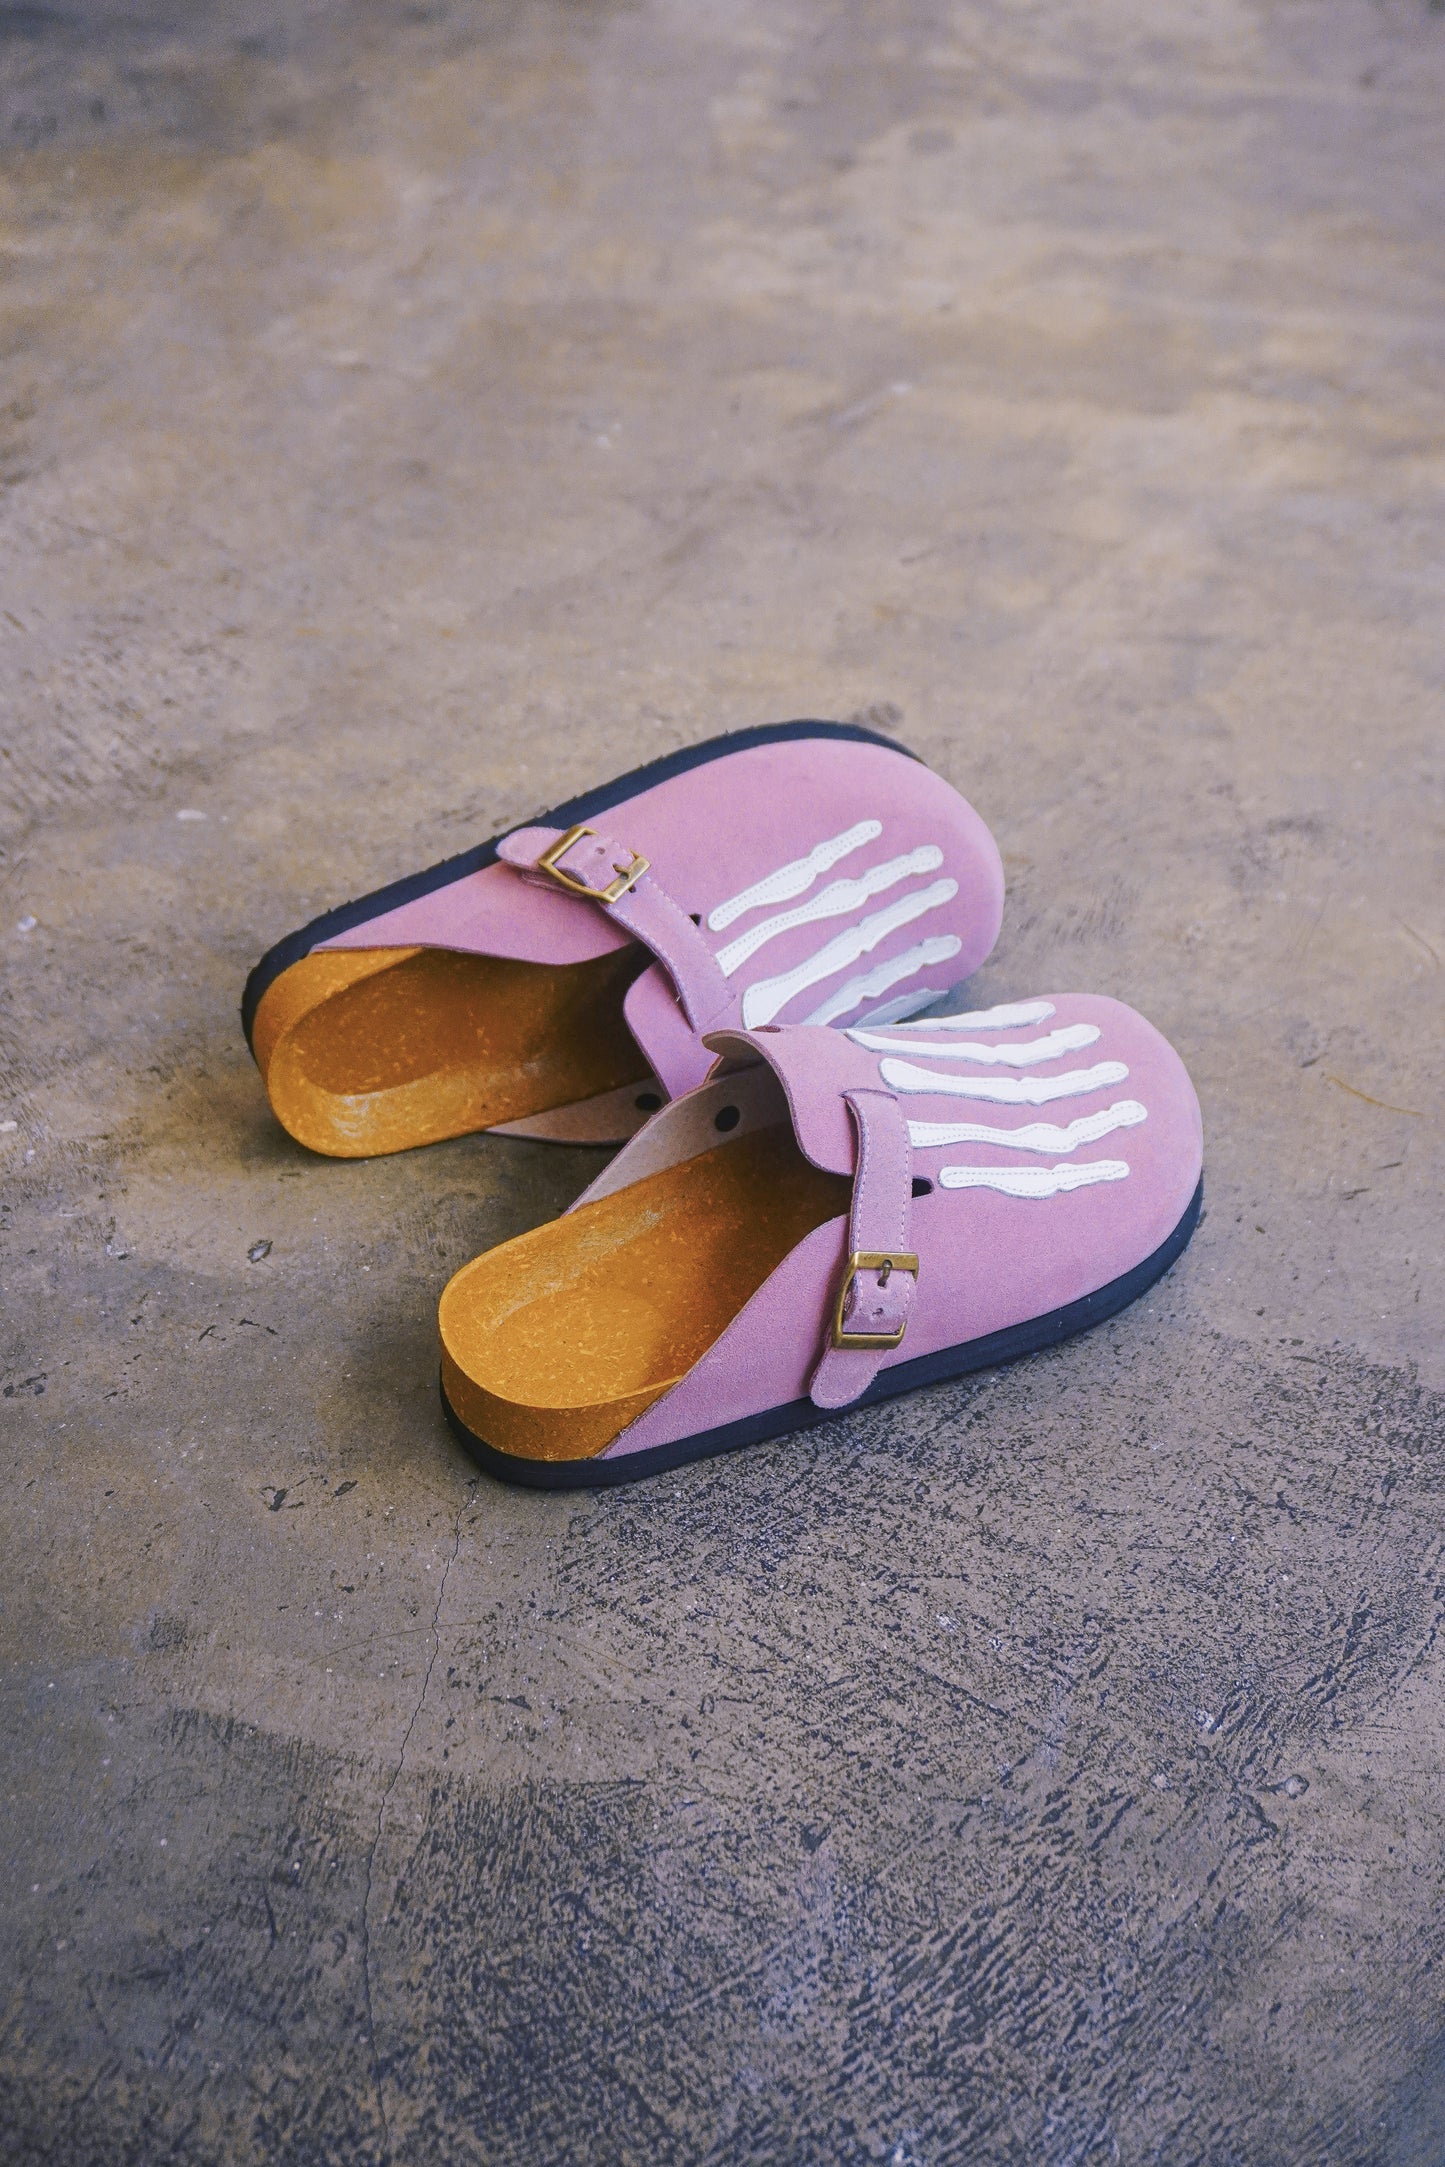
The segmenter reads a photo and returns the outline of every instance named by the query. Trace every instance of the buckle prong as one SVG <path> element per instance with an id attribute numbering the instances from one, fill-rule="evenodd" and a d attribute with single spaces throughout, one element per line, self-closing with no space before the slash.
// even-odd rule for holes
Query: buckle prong
<path id="1" fill-rule="evenodd" d="M 844 1322 L 845 1305 L 858 1270 L 877 1270 L 880 1284 L 886 1284 L 894 1270 L 908 1272 L 916 1282 L 919 1275 L 919 1257 L 913 1252 L 853 1252 L 849 1258 L 839 1286 L 834 1308 L 832 1328 L 832 1345 L 837 1350 L 895 1348 L 903 1339 L 907 1325 L 907 1318 L 893 1331 L 886 1333 L 850 1332 Z"/>
<path id="2" fill-rule="evenodd" d="M 571 828 L 539 855 L 535 870 L 548 874 L 568 891 L 608 905 L 614 904 L 631 889 L 649 868 L 650 861 L 635 851 L 628 865 L 614 864 L 613 870 L 619 877 L 602 889 L 596 889 L 565 871 L 559 862 L 580 839 L 597 833 L 589 826 L 581 823 Z"/>

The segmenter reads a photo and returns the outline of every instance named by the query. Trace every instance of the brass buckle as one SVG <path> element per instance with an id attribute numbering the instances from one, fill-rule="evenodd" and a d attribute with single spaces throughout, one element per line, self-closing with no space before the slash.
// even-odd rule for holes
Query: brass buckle
<path id="1" fill-rule="evenodd" d="M 919 1275 L 919 1259 L 915 1252 L 853 1252 L 850 1257 L 838 1291 L 833 1315 L 832 1344 L 835 1349 L 885 1349 L 900 1345 L 906 1331 L 907 1319 L 892 1333 L 852 1333 L 845 1328 L 843 1318 L 844 1306 L 859 1269 L 879 1270 L 884 1284 L 893 1269 L 910 1273 L 916 1282 Z"/>
<path id="2" fill-rule="evenodd" d="M 649 868 L 650 861 L 634 852 L 629 866 L 613 866 L 618 878 L 599 891 L 566 872 L 558 861 L 584 836 L 595 835 L 596 831 L 585 825 L 575 825 L 538 857 L 535 869 L 547 873 L 567 890 L 605 904 L 613 904 L 629 891 Z"/>

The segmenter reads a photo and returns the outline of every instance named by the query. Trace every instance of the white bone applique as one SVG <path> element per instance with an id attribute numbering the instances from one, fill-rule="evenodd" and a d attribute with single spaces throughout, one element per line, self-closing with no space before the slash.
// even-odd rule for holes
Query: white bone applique
<path id="1" fill-rule="evenodd" d="M 934 1059 L 965 1060 L 984 1065 L 1023 1067 L 1036 1066 L 1096 1043 L 1101 1034 L 1098 1026 L 1083 1023 L 1062 1027 L 1040 1039 L 995 1045 L 962 1040 L 951 1044 L 930 1044 L 894 1036 L 881 1036 L 856 1027 L 847 1034 L 856 1044 L 875 1051 L 908 1053 Z"/>
<path id="2" fill-rule="evenodd" d="M 820 876 L 849 854 L 882 834 L 882 822 L 876 819 L 864 819 L 837 836 L 818 843 L 805 857 L 788 863 L 711 909 L 706 920 L 710 930 L 718 933 L 751 910 L 785 902 L 807 891 Z"/>
<path id="3" fill-rule="evenodd" d="M 898 1024 L 894 1027 L 903 1032 L 936 1034 L 967 1030 L 1002 1030 L 1028 1026 L 1045 1021 L 1056 1013 L 1054 1004 L 1046 1000 L 1038 999 L 980 1010 L 959 1012 L 949 1016 L 938 1016 L 915 1022 Z M 860 1043 L 859 1027 L 851 1027 L 844 1034 Z M 927 1050 L 915 1046 L 911 1036 L 904 1050 Z"/>
<path id="4" fill-rule="evenodd" d="M 1042 1000 L 895 1026 L 892 1036 L 853 1027 L 847 1037 L 886 1056 L 879 1062 L 880 1079 L 898 1093 L 986 1100 L 1001 1105 L 1032 1105 L 1088 1095 L 1127 1078 L 1127 1065 L 1114 1060 L 1050 1075 L 978 1077 L 918 1065 L 892 1057 L 903 1051 L 928 1059 L 1028 1069 L 1065 1056 L 1100 1040 L 1101 1027 L 1084 1023 L 1061 1026 L 1038 1039 L 989 1044 L 973 1039 L 943 1040 L 940 1035 L 963 1030 L 1016 1029 L 1054 1016 L 1053 1004 Z M 913 1149 L 934 1149 L 969 1143 L 1020 1153 L 1069 1154 L 1112 1133 L 1148 1120 L 1147 1108 L 1135 1099 L 1123 1099 L 1062 1125 L 1041 1121 L 1009 1127 L 968 1120 L 909 1120 L 909 1138 Z M 943 1189 L 982 1189 L 1021 1199 L 1046 1200 L 1071 1191 L 1128 1178 L 1131 1167 L 1118 1158 L 1071 1162 L 1066 1158 L 1050 1166 L 945 1164 L 936 1175 Z"/>
<path id="5" fill-rule="evenodd" d="M 1063 1163 L 1050 1167 L 1003 1168 L 962 1165 L 943 1166 L 938 1175 L 939 1185 L 947 1189 L 986 1188 L 1019 1198 L 1046 1199 L 1063 1192 L 1127 1178 L 1131 1170 L 1125 1161 L 1098 1160 L 1080 1163 Z"/>
<path id="6" fill-rule="evenodd" d="M 958 891 L 958 882 L 946 877 L 902 898 L 843 932 L 785 974 L 755 982 L 743 993 L 742 1019 L 745 1029 L 769 1023 L 794 996 L 861 959 L 894 931 L 952 900 Z"/>
<path id="7" fill-rule="evenodd" d="M 1041 1105 L 1057 1099 L 1081 1096 L 1128 1079 L 1128 1067 L 1120 1061 L 1103 1061 L 1086 1070 L 1073 1070 L 1046 1077 L 999 1077 L 979 1078 L 938 1073 L 889 1057 L 879 1064 L 883 1082 L 899 1093 L 961 1097 L 1003 1104 Z"/>
<path id="8" fill-rule="evenodd" d="M 724 975 L 730 977 L 771 939 L 803 925 L 845 915 L 862 908 L 871 898 L 906 879 L 935 871 L 943 864 L 943 853 L 937 846 L 925 845 L 868 869 L 857 877 L 833 882 L 811 901 L 766 919 L 717 951 L 716 960 Z"/>
<path id="9" fill-rule="evenodd" d="M 913 990 L 868 1010 L 860 1020 L 868 1023 L 888 1024 L 913 1015 L 930 1005 L 938 998 L 938 988 L 926 987 Z M 906 975 L 916 975 L 917 966 Z"/>
<path id="10" fill-rule="evenodd" d="M 810 1025 L 828 1025 L 859 1007 L 866 1001 L 876 999 L 924 969 L 950 960 L 961 951 L 961 941 L 954 935 L 933 936 L 874 967 L 871 971 L 849 979 L 801 1021 Z M 936 995 L 927 989 L 899 997 L 893 1015 L 879 1014 L 872 1020 L 896 1022 L 912 1007 L 928 1004 Z"/>
<path id="11" fill-rule="evenodd" d="M 1136 1125 L 1147 1119 L 1147 1110 L 1139 1101 L 1125 1099 L 1096 1114 L 1079 1117 L 1065 1127 L 1043 1121 L 1014 1128 L 1001 1128 L 980 1123 L 909 1121 L 910 1142 L 916 1150 L 973 1143 L 1033 1153 L 1070 1153 L 1119 1129 Z"/>

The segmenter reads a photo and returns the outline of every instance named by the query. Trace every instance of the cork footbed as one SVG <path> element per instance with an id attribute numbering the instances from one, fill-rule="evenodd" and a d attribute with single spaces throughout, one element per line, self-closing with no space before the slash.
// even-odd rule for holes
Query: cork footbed
<path id="1" fill-rule="evenodd" d="M 798 1149 L 789 1128 L 781 1125 L 752 1132 L 585 1205 L 476 1259 L 452 1278 L 440 1301 L 443 1389 L 464 1426 L 494 1449 L 537 1460 L 576 1460 L 595 1456 L 697 1362 L 787 1254 L 813 1229 L 849 1210 L 851 1180 L 813 1168 Z"/>
<path id="2" fill-rule="evenodd" d="M 390 1153 L 523 1118 L 603 1093 L 648 1076 L 648 1065 L 622 1017 L 622 996 L 649 957 L 634 945 L 579 964 L 553 966 L 425 948 L 321 951 L 299 960 L 272 983 L 257 1009 L 253 1046 L 274 1112 L 292 1136 L 316 1152 L 347 1158 Z"/>

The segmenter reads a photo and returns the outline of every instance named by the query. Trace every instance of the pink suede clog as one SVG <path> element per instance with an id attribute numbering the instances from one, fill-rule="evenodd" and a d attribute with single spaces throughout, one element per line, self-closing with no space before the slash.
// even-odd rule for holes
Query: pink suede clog
<path id="1" fill-rule="evenodd" d="M 656 761 L 501 838 L 329 913 L 276 944 L 250 974 L 242 1016 L 275 1113 L 293 1136 L 317 1151 L 356 1158 L 484 1129 L 569 1142 L 614 1143 L 634 1133 L 656 1106 L 701 1082 L 711 1062 L 700 1035 L 716 1028 L 894 1019 L 916 1013 L 981 963 L 998 935 L 1003 885 L 999 853 L 981 818 L 952 787 L 891 741 L 857 726 L 800 721 L 738 732 Z"/>
<path id="2" fill-rule="evenodd" d="M 1202 1129 L 1197 1099 L 1179 1056 L 1144 1018 L 1111 998 L 1061 995 L 948 1018 L 823 1028 L 764 1026 L 709 1035 L 720 1064 L 708 1080 L 656 1114 L 563 1217 L 480 1256 L 455 1276 L 440 1300 L 443 1399 L 455 1430 L 484 1468 L 510 1479 L 553 1488 L 617 1483 L 809 1424 L 838 1410 L 1040 1349 L 1109 1317 L 1146 1290 L 1186 1247 L 1201 1208 Z"/>

